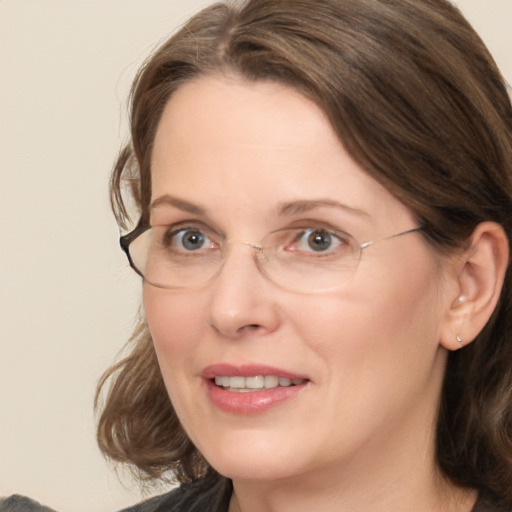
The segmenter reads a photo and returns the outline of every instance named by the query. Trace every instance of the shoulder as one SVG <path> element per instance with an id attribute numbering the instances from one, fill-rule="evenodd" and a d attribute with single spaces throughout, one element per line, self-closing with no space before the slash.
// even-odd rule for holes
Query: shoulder
<path id="1" fill-rule="evenodd" d="M 54 512 L 54 510 L 42 505 L 39 503 L 25 496 L 17 495 L 13 495 L 6 498 L 0 498 L 0 512 Z"/>
<path id="2" fill-rule="evenodd" d="M 168 493 L 153 498 L 125 509 L 119 512 L 226 512 L 228 508 L 232 490 L 232 485 L 230 480 L 220 477 L 205 479 L 181 486 Z"/>

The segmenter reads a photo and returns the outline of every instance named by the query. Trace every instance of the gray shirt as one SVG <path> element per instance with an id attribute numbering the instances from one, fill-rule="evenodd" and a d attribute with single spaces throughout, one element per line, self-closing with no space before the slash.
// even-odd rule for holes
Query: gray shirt
<path id="1" fill-rule="evenodd" d="M 227 512 L 232 492 L 232 484 L 230 480 L 223 478 L 214 478 L 216 479 L 203 480 L 182 486 L 168 493 L 161 495 L 125 509 L 119 512 Z M 43 506 L 28 498 L 17 495 L 0 500 L 0 512 L 56 512 L 51 509 Z M 481 494 L 471 512 L 512 512 L 512 506 L 504 504 L 486 494 Z"/>

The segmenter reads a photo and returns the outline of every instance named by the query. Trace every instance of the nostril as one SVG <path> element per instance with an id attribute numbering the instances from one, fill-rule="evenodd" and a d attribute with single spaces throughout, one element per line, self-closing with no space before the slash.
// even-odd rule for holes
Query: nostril
<path id="1" fill-rule="evenodd" d="M 251 324 L 243 326 L 239 329 L 240 333 L 242 331 L 254 331 L 259 329 L 262 327 L 258 324 Z"/>

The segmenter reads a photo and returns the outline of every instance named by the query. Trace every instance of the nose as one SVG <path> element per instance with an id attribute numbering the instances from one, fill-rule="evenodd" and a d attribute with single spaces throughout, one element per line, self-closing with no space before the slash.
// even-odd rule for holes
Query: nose
<path id="1" fill-rule="evenodd" d="M 209 323 L 218 333 L 230 338 L 240 338 L 248 335 L 261 336 L 274 332 L 280 325 L 280 313 L 277 299 L 280 292 L 260 271 L 255 256 L 255 250 L 260 250 L 260 246 L 246 242 L 241 243 L 231 244 L 222 269 L 212 285 L 209 309 Z"/>

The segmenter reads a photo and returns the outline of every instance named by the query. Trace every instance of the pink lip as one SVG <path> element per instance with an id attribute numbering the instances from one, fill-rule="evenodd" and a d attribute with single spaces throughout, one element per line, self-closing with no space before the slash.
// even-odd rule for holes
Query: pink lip
<path id="1" fill-rule="evenodd" d="M 249 365 L 235 366 L 227 364 L 218 364 L 206 367 L 200 375 L 204 380 L 209 398 L 214 405 L 220 409 L 229 413 L 249 415 L 262 413 L 281 404 L 290 399 L 297 397 L 311 382 L 307 377 L 277 368 L 263 365 Z M 215 376 L 242 376 L 247 377 L 257 375 L 274 375 L 291 379 L 306 379 L 303 384 L 287 387 L 279 387 L 243 393 L 239 392 L 228 391 L 215 385 L 213 380 Z"/>

